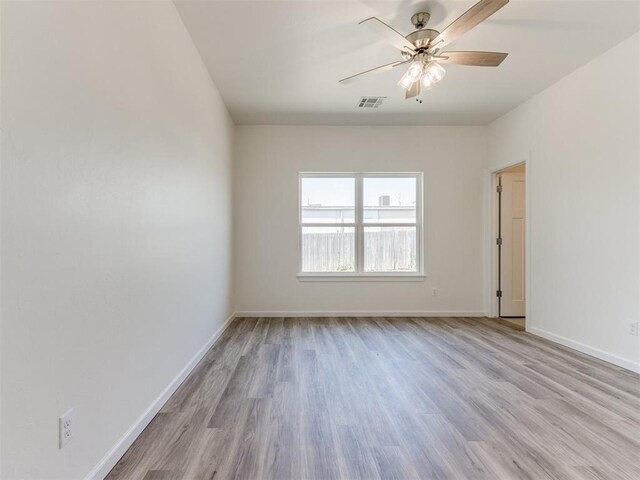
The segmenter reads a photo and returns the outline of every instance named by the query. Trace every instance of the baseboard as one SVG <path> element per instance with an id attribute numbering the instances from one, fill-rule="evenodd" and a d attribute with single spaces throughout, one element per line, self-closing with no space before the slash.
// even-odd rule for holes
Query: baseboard
<path id="1" fill-rule="evenodd" d="M 147 409 L 136 421 L 126 433 L 91 471 L 86 478 L 91 480 L 96 479 L 104 479 L 111 470 L 159 411 L 162 407 L 200 361 L 237 315 L 233 313 L 196 354 Z"/>
<path id="2" fill-rule="evenodd" d="M 567 338 L 535 327 L 527 327 L 526 331 L 530 333 L 544 338 L 586 354 L 640 374 L 640 363 L 629 360 L 624 358 L 604 351 L 599 349 Z"/>
<path id="3" fill-rule="evenodd" d="M 235 317 L 247 317 L 251 318 L 262 317 L 484 317 L 486 312 L 478 311 L 237 311 Z"/>

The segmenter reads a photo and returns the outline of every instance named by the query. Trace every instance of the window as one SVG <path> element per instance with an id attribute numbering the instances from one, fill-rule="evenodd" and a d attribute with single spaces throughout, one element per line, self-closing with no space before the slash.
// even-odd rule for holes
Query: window
<path id="1" fill-rule="evenodd" d="M 422 276 L 421 208 L 422 174 L 415 173 L 300 173 L 299 178 L 300 260 L 300 276 L 357 277 L 402 276 Z"/>

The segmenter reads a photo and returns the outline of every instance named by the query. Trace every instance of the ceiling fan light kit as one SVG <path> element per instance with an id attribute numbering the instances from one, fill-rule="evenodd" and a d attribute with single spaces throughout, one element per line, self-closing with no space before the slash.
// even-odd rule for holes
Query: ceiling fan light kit
<path id="1" fill-rule="evenodd" d="M 419 90 L 430 90 L 433 86 L 444 78 L 446 71 L 437 61 L 427 54 L 422 53 L 416 55 L 407 70 L 398 83 L 398 85 L 408 91 L 410 91 L 414 83 L 420 82 Z"/>
<path id="2" fill-rule="evenodd" d="M 411 22 L 417 30 L 404 37 L 404 36 L 374 16 L 359 23 L 368 26 L 388 42 L 400 50 L 402 60 L 368 70 L 340 80 L 342 84 L 350 83 L 367 74 L 388 71 L 400 65 L 410 64 L 406 71 L 399 80 L 398 85 L 403 88 L 407 99 L 415 97 L 418 102 L 422 103 L 420 97 L 423 91 L 427 91 L 444 78 L 446 71 L 441 63 L 474 66 L 499 66 L 506 57 L 508 53 L 472 51 L 440 51 L 446 46 L 477 25 L 508 3 L 509 0 L 481 0 L 442 31 L 424 28 L 430 19 L 430 14 L 426 12 L 418 12 L 411 17 Z"/>

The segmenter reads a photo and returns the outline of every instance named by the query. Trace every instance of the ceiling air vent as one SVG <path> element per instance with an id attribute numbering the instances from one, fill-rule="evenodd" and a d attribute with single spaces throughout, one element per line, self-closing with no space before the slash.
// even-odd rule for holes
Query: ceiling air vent
<path id="1" fill-rule="evenodd" d="M 361 99 L 358 105 L 359 108 L 378 108 L 383 102 L 383 100 L 387 97 L 361 97 Z"/>

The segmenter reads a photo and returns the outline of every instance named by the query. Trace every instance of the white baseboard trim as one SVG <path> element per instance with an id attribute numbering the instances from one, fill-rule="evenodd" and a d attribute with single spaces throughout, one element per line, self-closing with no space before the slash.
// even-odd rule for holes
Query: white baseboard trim
<path id="1" fill-rule="evenodd" d="M 226 329 L 237 315 L 233 313 L 196 354 L 154 401 L 115 445 L 107 453 L 90 472 L 87 476 L 87 480 L 104 479 L 111 470 L 159 411 L 171 396 L 191 372 Z"/>
<path id="2" fill-rule="evenodd" d="M 237 311 L 235 317 L 247 317 L 251 318 L 262 317 L 484 317 L 486 312 L 478 311 Z"/>
<path id="3" fill-rule="evenodd" d="M 632 361 L 585 344 L 567 338 L 536 327 L 527 327 L 526 331 L 530 333 L 544 338 L 586 354 L 640 374 L 640 363 Z"/>

